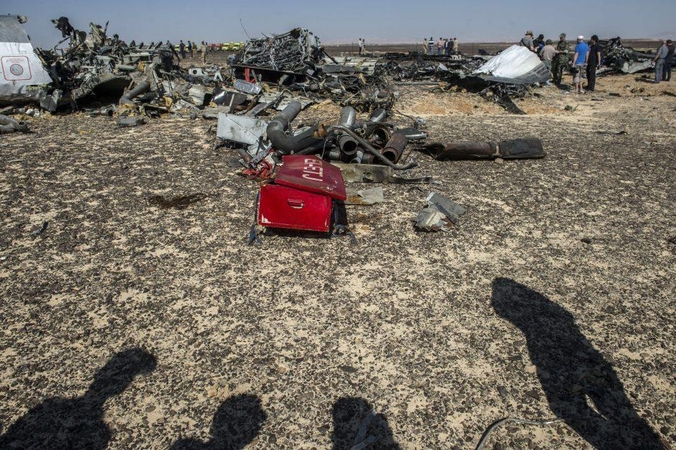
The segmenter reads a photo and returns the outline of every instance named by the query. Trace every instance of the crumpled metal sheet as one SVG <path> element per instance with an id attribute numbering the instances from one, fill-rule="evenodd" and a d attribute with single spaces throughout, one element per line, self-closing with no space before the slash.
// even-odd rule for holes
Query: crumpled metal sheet
<path id="1" fill-rule="evenodd" d="M 601 45 L 604 64 L 617 71 L 628 74 L 631 74 L 646 70 L 653 70 L 653 61 L 654 55 L 639 52 L 630 47 L 623 46 L 620 36 L 598 43 Z"/>
<path id="2" fill-rule="evenodd" d="M 347 198 L 344 204 L 351 205 L 356 205 L 367 206 L 384 202 L 384 194 L 382 186 L 376 186 L 378 187 L 364 189 L 346 188 L 347 194 Z"/>
<path id="3" fill-rule="evenodd" d="M 41 86 L 51 84 L 52 80 L 39 58 L 35 55 L 34 50 L 20 21 L 20 16 L 0 16 L 0 59 L 2 63 L 2 71 L 0 71 L 0 103 L 12 103 L 18 101 L 34 101 L 39 99 L 40 94 L 43 90 Z"/>
<path id="4" fill-rule="evenodd" d="M 449 231 L 453 225 L 457 224 L 460 216 L 466 213 L 466 208 L 437 193 L 430 193 L 426 199 L 427 205 L 418 215 L 415 226 L 417 229 L 425 231 Z"/>
<path id="5" fill-rule="evenodd" d="M 531 52 L 528 48 L 521 46 L 513 45 L 490 60 L 473 73 L 479 76 L 484 80 L 517 85 L 526 84 L 543 83 L 549 80 L 549 70 L 535 53 Z"/>
<path id="6" fill-rule="evenodd" d="M 217 136 L 222 139 L 249 145 L 256 145 L 262 140 L 266 139 L 266 130 L 268 125 L 268 121 L 254 117 L 223 113 L 219 113 L 218 118 Z"/>

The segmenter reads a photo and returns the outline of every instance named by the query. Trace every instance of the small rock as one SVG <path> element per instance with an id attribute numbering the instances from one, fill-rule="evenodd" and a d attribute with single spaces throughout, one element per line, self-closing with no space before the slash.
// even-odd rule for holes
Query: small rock
<path id="1" fill-rule="evenodd" d="M 541 395 L 540 391 L 536 390 L 537 389 L 533 389 L 526 392 L 526 395 L 536 400 L 540 400 Z"/>
<path id="2" fill-rule="evenodd" d="M 357 369 L 353 367 L 346 365 L 341 365 L 339 368 L 345 372 L 350 373 L 356 373 L 357 371 Z"/>
<path id="3" fill-rule="evenodd" d="M 507 389 L 503 386 L 498 386 L 497 389 L 499 393 L 503 398 L 507 398 L 508 397 L 508 393 Z"/>

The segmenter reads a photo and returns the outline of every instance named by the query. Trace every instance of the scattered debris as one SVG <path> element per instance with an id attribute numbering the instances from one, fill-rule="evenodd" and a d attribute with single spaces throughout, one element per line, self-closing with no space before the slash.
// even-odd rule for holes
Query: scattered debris
<path id="1" fill-rule="evenodd" d="M 46 231 L 49 223 L 46 221 L 44 221 L 41 226 L 41 227 L 35 230 L 31 233 L 33 237 L 36 237 L 40 235 Z"/>
<path id="2" fill-rule="evenodd" d="M 293 100 L 277 115 L 268 121 L 244 115 L 220 113 L 217 136 L 225 142 L 227 146 L 240 149 L 241 161 L 254 176 L 259 177 L 261 171 L 269 172 L 270 167 L 275 165 L 281 155 L 321 153 L 325 159 L 344 162 L 370 164 L 375 163 L 384 164 L 396 170 L 408 169 L 416 166 L 415 161 L 404 165 L 398 165 L 409 139 L 424 139 L 426 134 L 417 129 L 417 121 L 411 128 L 399 130 L 392 124 L 384 121 L 389 116 L 385 110 L 376 109 L 367 120 L 357 120 L 357 112 L 350 106 L 343 106 L 338 124 L 328 125 L 319 123 L 293 131 L 290 125 L 302 109 L 300 102 Z"/>
<path id="3" fill-rule="evenodd" d="M 0 114 L 0 134 L 4 134 L 16 132 L 21 132 L 25 133 L 29 131 L 28 124 L 25 122 L 16 120 L 16 119 Z"/>
<path id="4" fill-rule="evenodd" d="M 279 88 L 320 98 L 329 98 L 343 106 L 351 106 L 359 111 L 367 112 L 379 108 L 390 109 L 394 103 L 394 97 L 385 78 L 376 70 L 377 58 L 334 58 L 327 54 L 318 37 L 306 29 L 296 28 L 285 33 L 247 41 L 242 51 L 233 58 L 230 65 L 236 79 L 235 88 L 249 94 L 260 94 L 261 84 L 275 85 Z"/>
<path id="5" fill-rule="evenodd" d="M 134 127 L 140 125 L 146 124 L 147 122 L 146 118 L 141 116 L 122 116 L 117 119 L 117 125 L 121 127 Z"/>
<path id="6" fill-rule="evenodd" d="M 327 233 L 334 227 L 347 225 L 346 221 L 336 221 L 336 211 L 339 206 L 343 207 L 347 196 L 340 170 L 315 156 L 309 155 L 289 155 L 283 157 L 283 164 L 278 167 L 274 183 L 264 183 L 261 187 L 257 203 L 257 224 L 263 227 L 311 231 Z"/>
<path id="7" fill-rule="evenodd" d="M 542 158 L 546 156 L 540 139 L 534 138 L 526 138 L 522 139 L 507 140 L 499 142 L 492 141 L 482 142 L 461 142 L 445 144 L 435 143 L 429 144 L 425 146 L 425 150 L 438 160 L 493 159 L 499 158 L 506 159 L 521 159 Z"/>
<path id="8" fill-rule="evenodd" d="M 626 47 L 622 44 L 620 36 L 606 41 L 599 41 L 602 51 L 604 68 L 598 71 L 598 75 L 622 72 L 620 73 L 631 74 L 647 70 L 652 70 L 654 55 L 639 52 L 630 47 Z"/>
<path id="9" fill-rule="evenodd" d="M 428 183 L 432 181 L 432 176 L 427 176 L 411 178 L 406 178 L 395 175 L 393 167 L 388 166 L 371 164 L 355 164 L 337 163 L 331 163 L 340 169 L 345 182 L 368 183 L 390 183 L 399 184 L 422 183 Z"/>
<path id="10" fill-rule="evenodd" d="M 598 134 L 607 135 L 623 135 L 628 134 L 627 131 L 623 130 L 619 131 L 599 131 L 595 132 Z"/>
<path id="11" fill-rule="evenodd" d="M 359 205 L 366 206 L 384 202 L 384 195 L 382 186 L 372 188 L 366 189 L 361 189 L 347 188 L 347 198 L 344 204 L 351 205 Z"/>
<path id="12" fill-rule="evenodd" d="M 418 215 L 415 226 L 417 229 L 425 231 L 449 231 L 452 226 L 457 224 L 459 217 L 465 213 L 466 209 L 438 193 L 430 193 L 426 199 L 427 204 Z"/>

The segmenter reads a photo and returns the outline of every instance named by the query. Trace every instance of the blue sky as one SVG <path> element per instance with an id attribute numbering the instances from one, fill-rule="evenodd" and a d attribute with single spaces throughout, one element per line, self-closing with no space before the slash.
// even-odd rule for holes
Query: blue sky
<path id="1" fill-rule="evenodd" d="M 325 44 L 356 42 L 360 36 L 370 43 L 419 42 L 424 37 L 457 37 L 464 42 L 518 41 L 528 29 L 554 39 L 563 31 L 570 36 L 598 34 L 602 39 L 611 37 L 636 38 L 676 37 L 674 0 L 614 1 L 576 1 L 558 2 L 478 0 L 414 1 L 390 0 L 386 2 L 346 0 L 241 1 L 139 0 L 61 0 L 2 0 L 0 14 L 21 14 L 30 17 L 25 27 L 35 46 L 50 47 L 58 42 L 60 35 L 49 20 L 67 15 L 74 27 L 87 31 L 89 22 L 104 24 L 109 21 L 109 34 L 117 33 L 125 41 L 189 40 L 215 42 L 242 41 L 247 39 L 244 29 L 252 37 L 284 32 L 299 26 L 314 32 Z"/>

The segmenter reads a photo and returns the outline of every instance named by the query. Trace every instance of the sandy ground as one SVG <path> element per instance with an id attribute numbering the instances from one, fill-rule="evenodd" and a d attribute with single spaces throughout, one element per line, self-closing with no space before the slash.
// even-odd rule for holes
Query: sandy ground
<path id="1" fill-rule="evenodd" d="M 214 149 L 214 121 L 159 118 L 142 127 L 119 129 L 111 119 L 80 114 L 30 119 L 31 134 L 2 135 L 0 145 L 0 448 L 213 448 L 350 449 L 369 409 L 376 413 L 363 437 L 378 439 L 370 448 L 472 449 L 490 424 L 504 417 L 566 420 L 550 425 L 507 423 L 488 438 L 486 449 L 674 448 L 676 444 L 676 221 L 676 83 L 652 85 L 632 76 L 600 78 L 594 95 L 577 95 L 549 86 L 516 103 L 529 115 L 514 116 L 474 95 L 436 87 L 398 86 L 397 111 L 425 118 L 430 141 L 497 140 L 532 136 L 541 138 L 548 154 L 543 160 L 439 162 L 413 149 L 407 154 L 421 164 L 411 175 L 433 175 L 432 185 L 383 185 L 386 202 L 370 207 L 347 207 L 358 242 L 269 234 L 260 247 L 246 245 L 258 184 L 238 176 L 231 149 Z M 441 193 L 469 209 L 455 229 L 446 233 L 416 232 L 412 223 L 430 191 Z M 152 198 L 194 195 L 195 203 L 165 210 Z M 302 115 L 330 119 L 338 108 L 309 108 Z"/>

